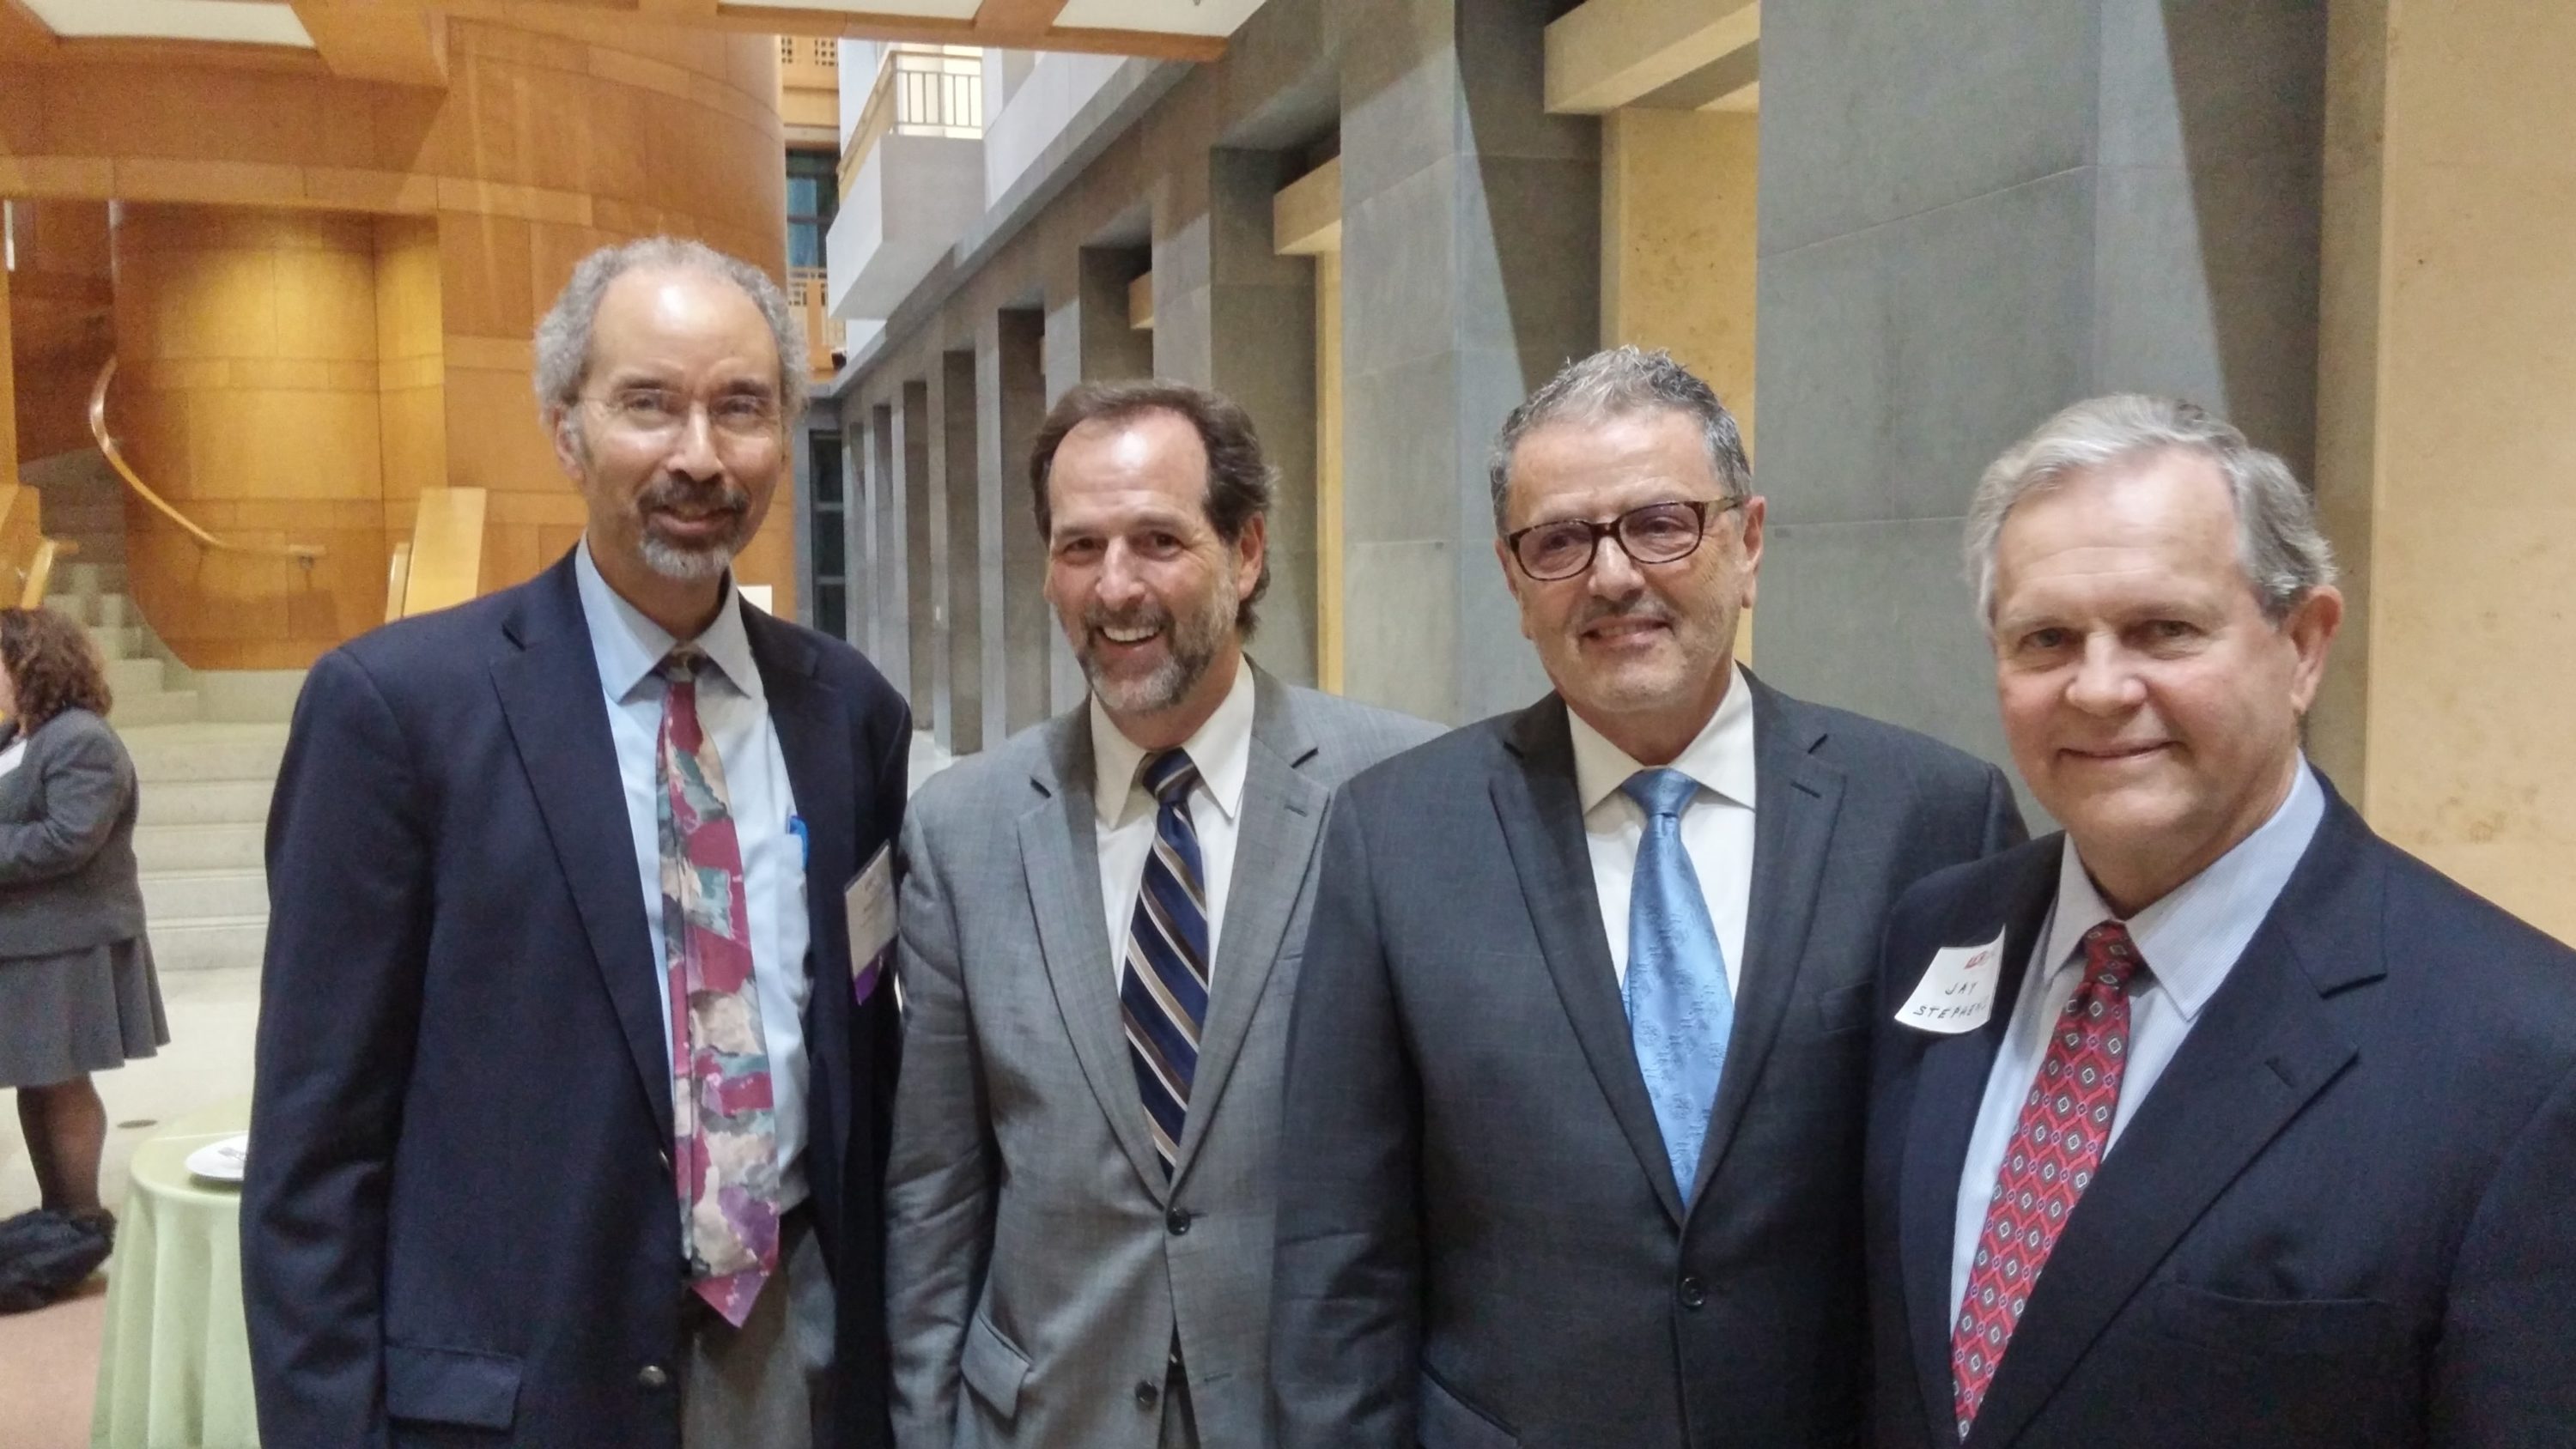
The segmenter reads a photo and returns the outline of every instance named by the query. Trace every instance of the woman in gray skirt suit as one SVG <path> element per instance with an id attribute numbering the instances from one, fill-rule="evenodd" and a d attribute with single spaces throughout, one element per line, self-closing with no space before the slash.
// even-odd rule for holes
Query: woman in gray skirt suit
<path id="1" fill-rule="evenodd" d="M 13 1088 L 45 1209 L 105 1229 L 112 1223 L 100 1204 L 98 1176 L 107 1118 L 89 1074 L 153 1053 L 169 1039 L 148 943 L 132 839 L 139 805 L 131 756 L 103 719 L 111 700 L 100 661 L 80 625 L 51 610 L 0 609 L 0 757 L 0 1086 Z"/>

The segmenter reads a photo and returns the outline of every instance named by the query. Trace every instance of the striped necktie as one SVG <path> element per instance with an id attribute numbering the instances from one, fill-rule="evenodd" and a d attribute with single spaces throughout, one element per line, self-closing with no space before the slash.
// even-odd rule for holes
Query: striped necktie
<path id="1" fill-rule="evenodd" d="M 1188 797 L 1199 771 L 1183 750 L 1173 749 L 1147 757 L 1143 781 L 1158 803 L 1155 838 L 1146 862 L 1127 936 L 1120 989 L 1123 1024 L 1133 1069 L 1166 1178 L 1173 1170 L 1182 1136 L 1208 1002 L 1209 978 L 1208 930 L 1199 846 L 1188 809 Z"/>

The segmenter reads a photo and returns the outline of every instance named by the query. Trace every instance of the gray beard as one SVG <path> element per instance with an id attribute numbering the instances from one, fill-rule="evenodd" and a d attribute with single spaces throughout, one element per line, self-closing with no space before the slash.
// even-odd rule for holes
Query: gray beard
<path id="1" fill-rule="evenodd" d="M 640 551 L 643 560 L 654 573 L 675 582 L 696 583 L 721 576 L 730 565 L 739 545 L 730 541 L 700 550 L 685 549 L 661 539 L 647 527 L 642 534 Z"/>

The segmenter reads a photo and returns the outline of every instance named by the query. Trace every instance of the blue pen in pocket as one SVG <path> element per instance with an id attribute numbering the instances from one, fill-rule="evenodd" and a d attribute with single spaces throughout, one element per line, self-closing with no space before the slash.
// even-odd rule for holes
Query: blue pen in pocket
<path id="1" fill-rule="evenodd" d="M 790 833 L 796 837 L 800 847 L 800 867 L 810 870 L 812 849 L 809 830 L 801 815 L 791 814 L 786 823 L 786 827 Z"/>

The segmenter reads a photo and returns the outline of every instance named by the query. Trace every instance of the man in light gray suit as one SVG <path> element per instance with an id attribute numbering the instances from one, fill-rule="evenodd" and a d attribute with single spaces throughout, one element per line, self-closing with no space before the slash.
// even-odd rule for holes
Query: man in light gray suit
<path id="1" fill-rule="evenodd" d="M 1274 1384 L 1282 1449 L 1696 1449 L 1856 1444 L 1867 1403 L 1859 1168 L 1879 931 L 1888 902 L 1915 878 L 2017 841 L 2022 830 L 2001 772 L 1927 738 L 1770 691 L 1732 661 L 1740 611 L 1753 603 L 1765 521 L 1732 419 L 1705 385 L 1662 354 L 1620 348 L 1571 365 L 1508 420 L 1492 468 L 1498 563 L 1556 691 L 1524 711 L 1471 726 L 1354 779 L 1335 802 L 1288 1054 L 1274 1329 Z"/>
<path id="2" fill-rule="evenodd" d="M 1045 1449 L 1263 1444 L 1281 1053 L 1328 796 L 1351 773 L 1436 733 L 1423 723 L 1278 683 L 1242 654 L 1263 585 L 1271 474 L 1243 410 L 1201 389 L 1159 381 L 1086 386 L 1065 397 L 1040 428 L 1031 467 L 1038 523 L 1049 544 L 1047 593 L 1092 687 L 1088 702 L 934 778 L 912 803 L 903 835 L 899 965 L 909 1012 L 889 1174 L 889 1303 L 899 1449 L 1016 1445 Z"/>

